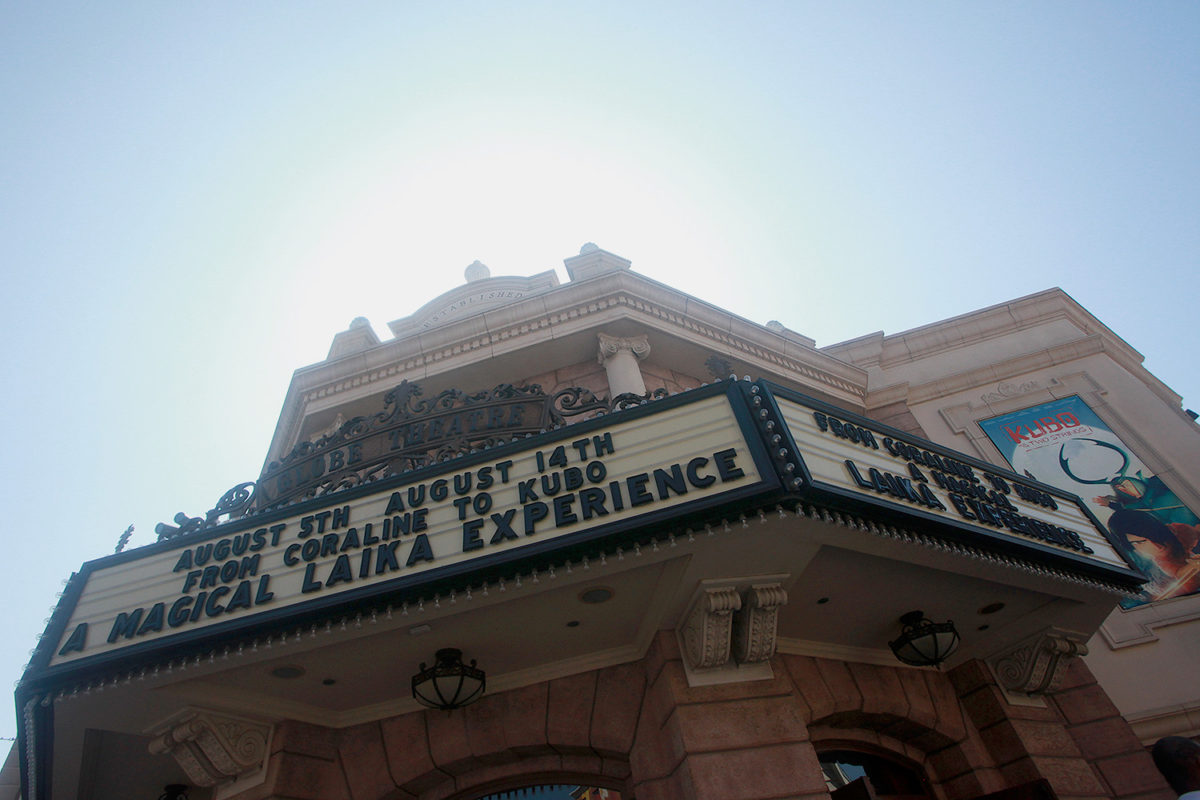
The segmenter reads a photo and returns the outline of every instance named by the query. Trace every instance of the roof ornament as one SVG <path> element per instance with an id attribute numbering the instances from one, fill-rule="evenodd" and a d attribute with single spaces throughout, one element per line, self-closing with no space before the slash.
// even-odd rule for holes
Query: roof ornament
<path id="1" fill-rule="evenodd" d="M 491 277 L 490 269 L 484 264 L 478 260 L 474 260 L 466 269 L 464 273 L 467 282 L 471 283 L 486 279 Z"/>

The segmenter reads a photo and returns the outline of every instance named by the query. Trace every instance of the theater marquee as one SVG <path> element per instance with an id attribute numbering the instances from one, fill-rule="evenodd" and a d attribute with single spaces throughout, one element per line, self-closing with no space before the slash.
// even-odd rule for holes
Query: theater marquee
<path id="1" fill-rule="evenodd" d="M 689 393 L 410 473 L 374 486 L 338 492 L 279 511 L 248 517 L 85 565 L 77 580 L 83 583 L 46 664 L 51 670 L 136 649 L 140 652 L 246 627 L 246 623 L 290 618 L 378 596 L 398 597 L 422 584 L 646 526 L 660 520 L 776 491 L 779 484 L 750 425 L 741 387 L 731 384 Z"/>
<path id="2" fill-rule="evenodd" d="M 866 507 L 917 518 L 913 521 L 980 542 L 987 541 L 1064 557 L 1069 561 L 1112 569 L 1111 577 L 1138 578 L 1109 540 L 1106 532 L 1075 496 L 885 426 L 779 388 L 769 392 L 799 455 L 805 496 L 850 509 Z"/>
<path id="3" fill-rule="evenodd" d="M 211 648 L 218 638 L 301 624 L 360 608 L 420 601 L 455 587 L 470 586 L 632 544 L 697 520 L 764 504 L 814 503 L 995 550 L 1007 551 L 1132 589 L 1144 579 L 1127 564 L 1077 497 L 770 384 L 729 381 L 658 400 L 461 457 L 225 522 L 193 518 L 154 545 L 85 564 L 70 586 L 34 660 L 34 669 L 48 676 L 156 653 L 180 645 Z M 428 419 L 461 413 L 459 406 L 436 405 Z M 379 433 L 370 427 L 353 432 L 359 442 Z M 304 465 L 315 457 L 306 450 L 290 463 Z M 412 413 L 405 424 L 426 424 Z"/>

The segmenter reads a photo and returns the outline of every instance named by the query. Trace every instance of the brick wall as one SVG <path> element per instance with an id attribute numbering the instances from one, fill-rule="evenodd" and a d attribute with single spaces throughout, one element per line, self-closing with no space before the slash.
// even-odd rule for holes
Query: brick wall
<path id="1" fill-rule="evenodd" d="M 1173 800 L 1147 755 L 1081 661 L 1071 667 L 1062 691 L 1040 704 L 1010 703 L 982 662 L 970 662 L 949 673 L 785 655 L 773 658 L 773 679 L 694 687 L 688 684 L 674 633 L 660 632 L 642 660 L 486 696 L 476 704 L 454 712 L 422 711 L 339 730 L 291 722 L 276 727 L 266 784 L 240 794 L 241 800 L 464 800 L 524 784 L 578 782 L 618 789 L 630 800 L 824 800 L 828 796 L 818 762 L 819 750 L 850 749 L 880 754 L 925 774 L 932 795 L 943 800 L 966 800 L 1040 781 L 1061 800 Z"/>

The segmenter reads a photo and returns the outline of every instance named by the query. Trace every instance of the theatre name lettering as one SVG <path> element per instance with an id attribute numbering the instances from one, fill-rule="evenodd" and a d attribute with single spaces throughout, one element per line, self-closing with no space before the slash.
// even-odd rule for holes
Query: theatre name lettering
<path id="1" fill-rule="evenodd" d="M 299 603 L 308 599 L 447 565 L 715 494 L 758 480 L 758 474 L 724 396 L 680 408 L 684 418 L 675 424 L 652 417 L 558 443 L 262 525 L 217 536 L 135 561 L 127 569 L 96 570 L 85 590 L 53 660 L 58 662 L 190 630 L 238 615 Z"/>

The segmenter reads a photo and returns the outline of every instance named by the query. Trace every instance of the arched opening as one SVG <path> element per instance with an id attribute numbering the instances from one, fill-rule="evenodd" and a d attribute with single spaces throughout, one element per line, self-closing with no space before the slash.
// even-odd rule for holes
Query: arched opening
<path id="1" fill-rule="evenodd" d="M 891 800 L 927 800 L 932 797 L 927 780 L 918 767 L 880 753 L 845 749 L 818 749 L 818 756 L 828 789 L 835 800 L 868 800 L 872 798 L 887 798 Z"/>

